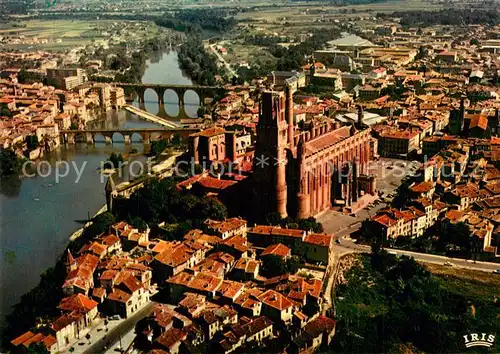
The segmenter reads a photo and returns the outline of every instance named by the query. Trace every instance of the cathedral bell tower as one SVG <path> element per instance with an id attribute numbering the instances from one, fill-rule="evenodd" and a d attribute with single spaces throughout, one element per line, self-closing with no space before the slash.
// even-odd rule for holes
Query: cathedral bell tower
<path id="1" fill-rule="evenodd" d="M 255 212 L 261 215 L 265 215 L 269 213 L 276 212 L 283 217 L 287 217 L 286 151 L 288 140 L 287 134 L 288 126 L 285 115 L 286 105 L 286 100 L 284 92 L 266 91 L 262 93 L 259 109 L 259 120 L 256 128 L 257 138 L 254 158 L 253 173 L 253 203 Z"/>

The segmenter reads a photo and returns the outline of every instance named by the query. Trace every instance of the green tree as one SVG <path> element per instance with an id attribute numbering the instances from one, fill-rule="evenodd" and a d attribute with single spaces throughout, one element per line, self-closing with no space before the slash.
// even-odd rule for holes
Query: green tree
<path id="1" fill-rule="evenodd" d="M 43 343 L 39 342 L 40 343 L 34 343 L 29 346 L 27 350 L 27 353 L 40 354 L 50 354 L 49 350 L 46 347 Z"/>
<path id="2" fill-rule="evenodd" d="M 31 84 L 35 83 L 40 82 L 40 83 L 44 81 L 43 77 L 41 75 L 31 72 L 26 71 L 23 67 L 23 69 L 21 69 L 17 76 L 18 80 L 19 83 L 26 84 Z"/>
<path id="3" fill-rule="evenodd" d="M 20 173 L 22 165 L 22 161 L 16 154 L 13 150 L 9 149 L 0 149 L 0 177 L 5 178 L 17 175 Z"/>
<path id="4" fill-rule="evenodd" d="M 151 155 L 157 157 L 166 149 L 168 144 L 166 140 L 163 139 L 161 140 L 152 141 L 150 147 L 150 151 Z"/>
<path id="5" fill-rule="evenodd" d="M 114 215 L 109 212 L 105 212 L 98 215 L 92 219 L 92 224 L 84 230 L 84 234 L 85 238 L 90 239 L 99 235 L 109 230 L 110 226 L 116 223 L 116 219 Z"/>
<path id="6" fill-rule="evenodd" d="M 197 215 L 200 215 L 201 219 L 205 220 L 205 219 L 209 218 L 217 220 L 224 220 L 227 216 L 227 208 L 218 199 L 211 197 L 203 197 L 195 209 Z"/>
<path id="7" fill-rule="evenodd" d="M 295 274 L 298 270 L 300 268 L 301 262 L 300 258 L 298 256 L 294 255 L 295 256 L 292 256 L 286 260 L 286 268 L 288 273 Z"/>
<path id="8" fill-rule="evenodd" d="M 122 154 L 114 153 L 112 153 L 107 161 L 106 160 L 107 164 L 106 165 L 110 164 L 112 168 L 118 168 L 122 166 L 124 160 Z"/>
<path id="9" fill-rule="evenodd" d="M 0 109 L 0 116 L 8 117 L 12 117 L 12 113 L 11 112 L 7 107 L 8 106 L 2 105 Z"/>
<path id="10" fill-rule="evenodd" d="M 265 223 L 269 225 L 273 225 L 276 226 L 281 225 L 282 218 L 280 214 L 276 212 L 274 212 L 267 214 L 265 217 Z"/>
<path id="11" fill-rule="evenodd" d="M 38 148 L 39 145 L 39 141 L 37 136 L 35 135 L 30 135 L 26 137 L 26 141 L 28 150 L 30 150 L 30 151 L 35 149 Z"/>
<path id="12" fill-rule="evenodd" d="M 470 247 L 471 233 L 469 226 L 463 222 L 459 222 L 451 225 L 448 229 L 446 233 L 445 231 L 441 236 L 442 240 L 449 246 L 454 247 L 458 247 L 464 250 L 469 250 Z"/>
<path id="13" fill-rule="evenodd" d="M 263 274 L 267 277 L 273 277 L 281 275 L 287 273 L 288 269 L 286 262 L 279 256 L 271 254 L 262 257 L 262 268 Z"/>
<path id="14" fill-rule="evenodd" d="M 139 217 L 134 217 L 130 219 L 129 219 L 128 223 L 135 228 L 136 228 L 141 232 L 143 232 L 147 230 L 148 226 L 146 222 Z"/>
<path id="15" fill-rule="evenodd" d="M 298 220 L 299 228 L 303 230 L 310 230 L 316 233 L 320 233 L 324 231 L 323 228 L 322 224 L 318 222 L 317 221 L 314 217 L 310 217 L 306 219 L 300 219 Z"/>

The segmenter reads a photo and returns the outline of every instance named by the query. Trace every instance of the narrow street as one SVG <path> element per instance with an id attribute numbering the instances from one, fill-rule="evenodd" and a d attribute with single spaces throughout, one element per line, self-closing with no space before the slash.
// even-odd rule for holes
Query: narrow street
<path id="1" fill-rule="evenodd" d="M 155 302 L 151 302 L 144 307 L 135 314 L 125 320 L 119 325 L 108 332 L 105 337 L 102 338 L 94 343 L 83 352 L 86 353 L 91 354 L 104 353 L 108 347 L 109 348 L 119 341 L 121 337 L 127 333 L 134 328 L 135 324 L 140 320 L 150 315 L 153 309 L 154 303 Z"/>

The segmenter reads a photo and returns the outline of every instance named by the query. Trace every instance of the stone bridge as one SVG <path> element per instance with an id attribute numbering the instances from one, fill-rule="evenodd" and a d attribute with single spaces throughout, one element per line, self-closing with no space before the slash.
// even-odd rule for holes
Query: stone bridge
<path id="1" fill-rule="evenodd" d="M 136 94 L 138 97 L 140 108 L 145 110 L 145 93 L 148 88 L 156 92 L 158 100 L 159 111 L 158 115 L 162 117 L 164 116 L 168 116 L 165 110 L 165 106 L 164 95 L 167 90 L 172 90 L 177 94 L 179 101 L 178 100 L 179 108 L 179 113 L 177 117 L 183 118 L 187 116 L 185 112 L 185 93 L 188 91 L 193 91 L 199 96 L 200 105 L 204 104 L 206 98 L 212 98 L 219 101 L 227 92 L 226 88 L 218 86 L 208 86 L 186 85 L 153 84 L 143 84 L 121 83 L 113 83 L 113 85 L 123 88 L 127 94 Z"/>
<path id="2" fill-rule="evenodd" d="M 132 135 L 136 133 L 140 135 L 143 143 L 148 144 L 152 141 L 165 139 L 165 140 L 170 141 L 174 136 L 178 135 L 183 140 L 187 140 L 189 135 L 200 131 L 200 129 L 192 128 L 166 129 L 156 128 L 140 128 L 136 129 L 103 129 L 81 130 L 60 130 L 61 143 L 74 144 L 78 142 L 85 142 L 89 144 L 94 144 L 97 135 L 101 135 L 104 137 L 106 144 L 112 144 L 114 134 L 118 133 L 123 136 L 123 142 L 126 144 L 131 144 L 132 140 Z"/>

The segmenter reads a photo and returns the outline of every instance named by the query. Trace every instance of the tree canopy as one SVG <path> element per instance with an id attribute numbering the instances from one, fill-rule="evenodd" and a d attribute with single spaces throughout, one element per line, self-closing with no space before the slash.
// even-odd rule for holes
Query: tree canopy
<path id="1" fill-rule="evenodd" d="M 273 277 L 281 275 L 288 273 L 294 274 L 299 268 L 301 262 L 299 256 L 294 256 L 290 257 L 286 260 L 279 256 L 271 254 L 262 257 L 262 272 L 265 276 L 269 277 Z"/>
<path id="2" fill-rule="evenodd" d="M 9 149 L 5 149 L 1 148 L 0 151 L 0 178 L 6 178 L 14 176 L 19 174 L 21 170 L 22 166 L 22 161 L 16 154 L 13 150 Z"/>
<path id="3" fill-rule="evenodd" d="M 494 25 L 500 23 L 500 15 L 497 11 L 493 11 L 484 9 L 457 9 L 447 8 L 439 11 L 413 11 L 393 12 L 392 14 L 380 13 L 376 16 L 380 17 L 401 18 L 400 23 L 404 26 L 411 26 L 409 27 L 420 26 L 447 25 L 456 25 L 461 26 L 477 24 L 490 25 Z"/>
<path id="4" fill-rule="evenodd" d="M 466 283 L 458 286 L 454 280 L 434 276 L 415 260 L 404 256 L 399 259 L 385 252 L 378 252 L 370 256 L 362 256 L 360 264 L 352 268 L 345 274 L 347 282 L 337 287 L 337 299 L 335 305 L 338 321 L 336 337 L 331 346 L 335 352 L 392 352 L 399 348 L 408 346 L 416 348 L 413 352 L 439 352 L 443 353 L 464 352 L 462 335 L 471 331 L 489 331 L 500 326 L 498 315 L 500 310 L 492 297 L 470 289 Z"/>
<path id="5" fill-rule="evenodd" d="M 311 231 L 316 233 L 320 233 L 324 231 L 321 223 L 317 221 L 314 217 L 310 217 L 306 219 L 302 219 L 290 217 L 282 218 L 280 214 L 275 212 L 265 215 L 264 220 L 263 220 L 265 224 L 270 225 L 278 226 L 295 229 L 299 229 L 307 231 Z"/>
<path id="6" fill-rule="evenodd" d="M 176 187 L 176 180 L 169 178 L 160 181 L 156 180 L 151 180 L 142 188 L 133 193 L 130 198 L 121 209 L 118 213 L 125 217 L 139 218 L 149 224 L 156 224 L 164 221 L 169 224 L 176 224 L 183 225 L 188 222 L 188 228 L 195 227 L 200 227 L 207 218 L 221 220 L 227 217 L 227 209 L 220 201 L 215 198 L 206 196 L 200 196 L 190 193 L 179 191 Z"/>

